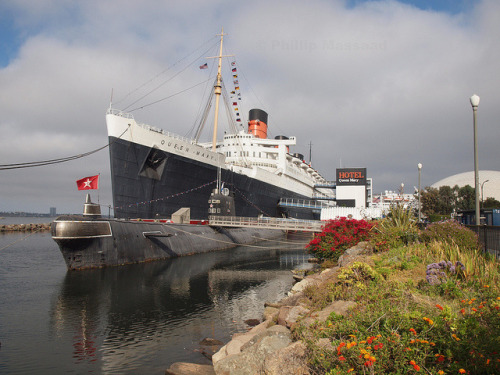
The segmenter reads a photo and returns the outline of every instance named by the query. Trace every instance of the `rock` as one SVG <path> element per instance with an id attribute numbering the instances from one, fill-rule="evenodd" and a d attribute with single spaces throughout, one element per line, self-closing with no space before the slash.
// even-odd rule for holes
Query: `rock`
<path id="1" fill-rule="evenodd" d="M 317 320 L 325 322 L 333 311 L 334 312 L 339 315 L 348 316 L 348 310 L 356 306 L 356 302 L 350 301 L 337 300 L 332 303 L 324 309 L 314 314 Z"/>
<path id="2" fill-rule="evenodd" d="M 264 320 L 268 320 L 273 321 L 277 318 L 279 312 L 279 308 L 268 306 L 266 307 L 265 307 L 263 315 L 264 319 Z"/>
<path id="3" fill-rule="evenodd" d="M 243 322 L 249 326 L 253 327 L 256 326 L 261 323 L 261 321 L 257 319 L 248 319 Z"/>
<path id="4" fill-rule="evenodd" d="M 283 306 L 280 310 L 278 316 L 278 324 L 289 328 L 296 323 L 299 318 L 308 314 L 310 311 L 302 306 Z"/>
<path id="5" fill-rule="evenodd" d="M 249 331 L 245 333 L 237 333 L 232 336 L 232 340 L 224 346 L 216 353 L 212 357 L 212 361 L 214 365 L 219 361 L 229 356 L 239 354 L 241 351 L 242 346 L 252 339 L 255 335 L 266 330 L 271 321 L 267 320 L 254 327 Z"/>
<path id="6" fill-rule="evenodd" d="M 373 252 L 373 246 L 369 241 L 364 241 L 359 243 L 351 248 L 345 251 L 343 255 L 340 256 L 337 263 L 339 267 L 344 267 L 351 263 L 355 261 L 356 257 L 361 255 L 372 254 Z"/>
<path id="7" fill-rule="evenodd" d="M 299 282 L 294 285 L 289 293 L 289 295 L 302 292 L 304 291 L 304 289 L 312 285 L 314 285 L 318 282 L 315 279 L 311 278 L 307 278 Z"/>
<path id="8" fill-rule="evenodd" d="M 279 309 L 282 305 L 280 303 L 276 303 L 266 302 L 264 304 L 265 307 L 272 307 L 277 308 Z"/>
<path id="9" fill-rule="evenodd" d="M 215 375 L 216 373 L 212 365 L 204 365 L 188 363 L 178 362 L 173 364 L 165 371 L 165 375 Z"/>
<path id="10" fill-rule="evenodd" d="M 203 346 L 221 346 L 225 344 L 221 341 L 216 339 L 210 338 L 203 338 L 205 339 L 201 340 L 199 344 Z"/>
<path id="11" fill-rule="evenodd" d="M 263 373 L 266 375 L 309 375 L 310 373 L 307 362 L 306 346 L 302 341 L 298 341 L 288 346 L 278 350 L 271 356 L 266 357 L 263 367 Z"/>
<path id="12" fill-rule="evenodd" d="M 214 364 L 214 369 L 217 375 L 253 375 L 262 373 L 263 365 L 265 360 L 273 355 L 277 351 L 288 346 L 291 342 L 290 333 L 286 328 L 279 326 L 274 326 L 258 334 L 253 340 L 248 342 L 243 350 L 240 354 L 228 356 L 220 360 Z"/>
<path id="13" fill-rule="evenodd" d="M 333 351 L 334 348 L 332 347 L 331 340 L 328 338 L 319 338 L 317 341 L 316 345 L 320 348 L 327 351 Z"/>

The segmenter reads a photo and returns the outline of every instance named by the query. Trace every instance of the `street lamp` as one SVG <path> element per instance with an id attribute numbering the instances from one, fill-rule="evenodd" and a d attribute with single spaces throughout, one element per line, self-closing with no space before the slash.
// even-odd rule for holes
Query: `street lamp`
<path id="1" fill-rule="evenodd" d="M 473 112 L 473 120 L 474 142 L 474 165 L 475 187 L 475 217 L 476 225 L 480 225 L 479 187 L 479 182 L 478 159 L 477 132 L 477 119 L 476 121 L 477 113 L 477 109 L 480 101 L 480 97 L 475 94 L 470 97 L 470 102 L 472 106 Z"/>
<path id="2" fill-rule="evenodd" d="M 421 174 L 422 164 L 420 163 L 417 164 L 418 170 L 418 221 L 420 224 L 421 220 Z"/>
<path id="3" fill-rule="evenodd" d="M 485 180 L 485 182 L 484 180 L 482 184 L 481 182 L 481 203 L 483 206 L 484 209 L 484 201 L 483 188 L 485 183 L 488 182 L 489 182 L 489 180 Z"/>

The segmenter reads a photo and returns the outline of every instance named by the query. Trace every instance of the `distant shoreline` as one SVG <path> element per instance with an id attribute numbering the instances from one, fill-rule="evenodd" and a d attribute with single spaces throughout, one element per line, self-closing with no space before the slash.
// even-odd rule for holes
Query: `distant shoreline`
<path id="1" fill-rule="evenodd" d="M 10 224 L 0 225 L 0 232 L 40 232 L 49 231 L 52 224 L 48 223 L 31 223 L 29 224 Z"/>

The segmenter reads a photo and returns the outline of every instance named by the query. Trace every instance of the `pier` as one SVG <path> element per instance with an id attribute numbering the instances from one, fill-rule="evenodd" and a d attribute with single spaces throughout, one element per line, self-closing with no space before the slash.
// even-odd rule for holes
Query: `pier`
<path id="1" fill-rule="evenodd" d="M 273 229 L 294 231 L 321 232 L 321 229 L 324 222 L 317 220 L 305 220 L 285 218 L 281 218 L 261 217 L 257 218 L 253 217 L 235 217 L 209 216 L 209 225 L 213 226 L 230 227 L 247 227 L 256 228 Z"/>

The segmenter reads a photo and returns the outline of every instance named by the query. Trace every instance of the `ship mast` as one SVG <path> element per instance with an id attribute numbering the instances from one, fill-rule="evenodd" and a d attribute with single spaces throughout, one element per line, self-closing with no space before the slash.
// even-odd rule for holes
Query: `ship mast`
<path id="1" fill-rule="evenodd" d="M 222 28 L 220 36 L 221 37 L 220 44 L 220 50 L 218 58 L 218 68 L 217 79 L 216 83 L 214 87 L 215 99 L 215 110 L 214 125 L 213 136 L 212 147 L 212 151 L 216 151 L 217 132 L 218 122 L 219 103 L 221 94 L 221 83 L 222 79 L 221 74 L 222 54 L 223 48 L 223 39 L 224 33 Z"/>

